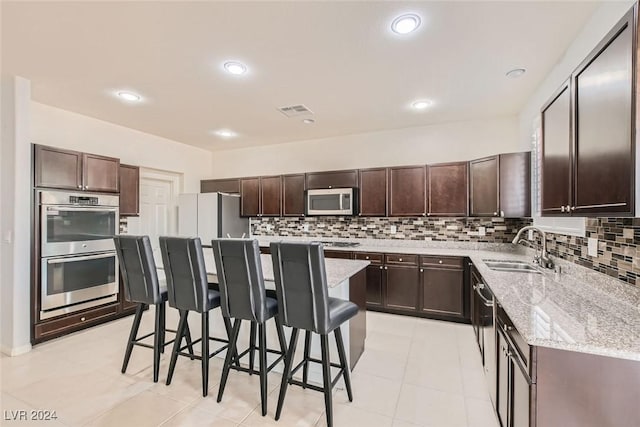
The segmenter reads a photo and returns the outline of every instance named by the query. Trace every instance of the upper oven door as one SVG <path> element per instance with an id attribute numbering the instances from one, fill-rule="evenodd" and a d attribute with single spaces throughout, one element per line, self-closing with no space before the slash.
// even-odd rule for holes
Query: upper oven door
<path id="1" fill-rule="evenodd" d="M 113 237 L 118 232 L 119 211 L 117 207 L 100 207 L 57 205 L 41 205 L 41 256 L 45 257 L 106 251 L 115 249 Z"/>
<path id="2" fill-rule="evenodd" d="M 353 188 L 337 188 L 335 189 L 319 189 L 307 190 L 307 198 L 306 203 L 307 215 L 354 215 L 354 211 Z"/>

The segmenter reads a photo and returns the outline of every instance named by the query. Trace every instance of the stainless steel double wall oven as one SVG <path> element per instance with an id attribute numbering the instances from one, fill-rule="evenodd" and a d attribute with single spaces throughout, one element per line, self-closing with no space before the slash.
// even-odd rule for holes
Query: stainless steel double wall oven
<path id="1" fill-rule="evenodd" d="M 41 320 L 111 302 L 117 300 L 119 275 L 113 237 L 119 230 L 119 199 L 117 195 L 42 190 L 37 192 L 40 209 L 40 260 Z"/>

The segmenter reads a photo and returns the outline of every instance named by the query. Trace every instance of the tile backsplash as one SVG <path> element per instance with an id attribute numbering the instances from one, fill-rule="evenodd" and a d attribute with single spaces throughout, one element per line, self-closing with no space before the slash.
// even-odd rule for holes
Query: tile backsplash
<path id="1" fill-rule="evenodd" d="M 273 236 L 296 236 L 319 237 L 396 239 L 438 241 L 454 241 L 500 243 L 510 242 L 519 228 L 531 223 L 531 219 L 491 218 L 408 217 L 404 218 L 372 217 L 336 217 L 272 218 L 262 217 L 251 219 L 251 229 L 253 235 Z M 484 226 L 484 236 L 479 232 Z M 396 233 L 391 233 L 394 226 Z"/>
<path id="2" fill-rule="evenodd" d="M 640 218 L 586 218 L 586 237 L 580 237 L 547 233 L 547 247 L 550 254 L 619 279 L 633 285 L 640 285 L 638 278 L 640 274 Z M 588 255 L 588 238 L 598 238 L 598 257 L 593 257 Z"/>

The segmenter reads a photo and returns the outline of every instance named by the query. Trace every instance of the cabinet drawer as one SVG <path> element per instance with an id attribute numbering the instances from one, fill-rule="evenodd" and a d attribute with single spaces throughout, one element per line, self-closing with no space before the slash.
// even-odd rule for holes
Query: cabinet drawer
<path id="1" fill-rule="evenodd" d="M 463 263 L 464 259 L 460 257 L 449 257 L 427 256 L 422 256 L 420 259 L 420 266 L 435 266 L 455 268 L 463 268 Z"/>
<path id="2" fill-rule="evenodd" d="M 36 339 L 43 339 L 80 329 L 87 325 L 94 324 L 106 318 L 113 317 L 118 313 L 119 303 L 116 303 L 81 312 L 54 320 L 44 322 L 35 326 L 35 333 Z"/>
<path id="3" fill-rule="evenodd" d="M 406 265 L 413 265 L 418 266 L 418 255 L 406 254 L 386 254 L 385 258 L 387 264 Z"/>
<path id="4" fill-rule="evenodd" d="M 498 303 L 497 310 L 497 322 L 496 327 L 501 329 L 507 337 L 517 352 L 520 359 L 529 373 L 532 373 L 531 364 L 531 348 L 517 330 L 501 305 Z"/>
<path id="5" fill-rule="evenodd" d="M 383 263 L 384 261 L 384 255 L 381 253 L 359 252 L 355 252 L 355 259 L 362 260 L 366 260 L 371 262 L 371 264 L 375 265 L 379 265 Z"/>
<path id="6" fill-rule="evenodd" d="M 326 250 L 325 248 L 324 253 L 325 258 L 332 258 L 349 259 L 353 259 L 353 252 L 334 250 Z"/>

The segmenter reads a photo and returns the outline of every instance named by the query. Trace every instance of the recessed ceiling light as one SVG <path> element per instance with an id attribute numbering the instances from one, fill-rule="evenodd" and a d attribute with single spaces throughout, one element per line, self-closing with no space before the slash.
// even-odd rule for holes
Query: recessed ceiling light
<path id="1" fill-rule="evenodd" d="M 420 100 L 412 103 L 412 108 L 416 109 L 417 110 L 423 110 L 433 105 L 433 101 L 429 100 Z"/>
<path id="2" fill-rule="evenodd" d="M 306 118 L 308 119 L 304 119 L 301 121 L 305 124 L 311 124 L 315 123 L 315 120 L 314 119 Z"/>
<path id="3" fill-rule="evenodd" d="M 136 102 L 141 100 L 141 96 L 132 92 L 124 91 L 120 91 L 116 93 L 120 98 L 126 101 L 132 102 Z"/>
<path id="4" fill-rule="evenodd" d="M 243 64 L 239 62 L 235 61 L 228 61 L 223 64 L 225 70 L 230 73 L 236 75 L 241 75 L 246 73 L 247 71 L 247 67 Z"/>
<path id="5" fill-rule="evenodd" d="M 416 30 L 420 26 L 421 20 L 419 16 L 415 14 L 405 14 L 396 18 L 392 21 L 391 28 L 395 33 L 402 34 L 407 34 Z"/>
<path id="6" fill-rule="evenodd" d="M 238 135 L 234 132 L 230 130 L 226 129 L 221 129 L 213 132 L 216 135 L 223 138 L 231 138 L 236 136 Z"/>
<path id="7" fill-rule="evenodd" d="M 510 78 L 517 78 L 523 75 L 526 71 L 526 69 L 522 68 L 516 68 L 511 70 L 506 73 L 506 76 Z"/>

